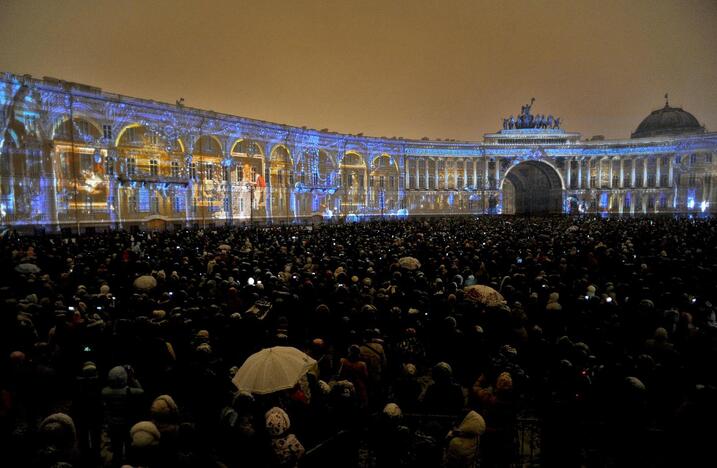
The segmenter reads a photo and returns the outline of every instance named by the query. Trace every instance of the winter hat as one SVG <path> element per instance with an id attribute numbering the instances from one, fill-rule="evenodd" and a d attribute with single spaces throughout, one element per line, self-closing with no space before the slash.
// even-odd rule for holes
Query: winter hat
<path id="1" fill-rule="evenodd" d="M 82 375 L 85 377 L 96 377 L 97 375 L 97 369 L 95 363 L 91 361 L 88 361 L 83 364 L 82 371 Z"/>
<path id="2" fill-rule="evenodd" d="M 74 423 L 72 419 L 69 415 L 62 413 L 56 413 L 48 416 L 40 423 L 39 430 L 42 435 L 46 438 L 48 442 L 57 447 L 71 447 L 75 444 L 76 436 L 76 431 Z"/>
<path id="3" fill-rule="evenodd" d="M 150 409 L 150 413 L 153 420 L 165 420 L 177 415 L 178 415 L 178 408 L 172 397 L 168 395 L 159 395 L 152 403 Z"/>
<path id="4" fill-rule="evenodd" d="M 508 391 L 512 389 L 513 385 L 512 378 L 509 372 L 502 372 L 498 377 L 496 383 L 496 391 Z"/>
<path id="5" fill-rule="evenodd" d="M 265 413 L 265 425 L 268 433 L 272 436 L 280 436 L 290 429 L 290 420 L 288 414 L 282 409 L 278 407 L 273 407 Z"/>
<path id="6" fill-rule="evenodd" d="M 393 403 L 387 403 L 383 409 L 383 414 L 387 416 L 388 418 L 393 419 L 402 417 L 402 412 L 400 408 L 397 404 Z"/>
<path id="7" fill-rule="evenodd" d="M 158 429 L 154 423 L 150 421 L 142 421 L 135 424 L 130 430 L 130 435 L 132 447 L 140 448 L 144 448 L 158 445 L 161 435 Z"/>
<path id="8" fill-rule="evenodd" d="M 127 386 L 128 377 L 127 372 L 124 367 L 120 366 L 116 366 L 111 369 L 108 374 L 108 382 L 110 387 L 115 388 L 122 388 Z"/>
<path id="9" fill-rule="evenodd" d="M 440 362 L 433 367 L 433 372 L 435 377 L 442 377 L 447 378 L 452 375 L 452 368 L 448 363 L 444 362 Z"/>
<path id="10" fill-rule="evenodd" d="M 100 288 L 100 294 L 103 295 L 108 295 L 110 292 L 110 286 L 108 285 L 102 285 Z"/>
<path id="11" fill-rule="evenodd" d="M 666 329 L 662 327 L 658 327 L 655 331 L 654 336 L 655 340 L 660 341 L 666 341 L 668 337 L 668 333 Z"/>
<path id="12" fill-rule="evenodd" d="M 329 385 L 324 381 L 323 380 L 319 380 L 318 382 L 318 386 L 320 390 L 322 395 L 327 395 L 330 393 L 331 389 Z"/>

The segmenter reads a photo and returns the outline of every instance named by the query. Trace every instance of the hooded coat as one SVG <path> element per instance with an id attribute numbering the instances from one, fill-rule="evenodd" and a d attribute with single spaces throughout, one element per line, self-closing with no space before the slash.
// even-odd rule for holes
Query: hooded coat
<path id="1" fill-rule="evenodd" d="M 480 436 L 486 431 L 486 425 L 485 421 L 481 415 L 474 411 L 469 411 L 457 428 L 449 432 L 448 436 L 449 440 L 448 447 L 446 453 L 446 467 L 471 467 L 475 464 Z"/>

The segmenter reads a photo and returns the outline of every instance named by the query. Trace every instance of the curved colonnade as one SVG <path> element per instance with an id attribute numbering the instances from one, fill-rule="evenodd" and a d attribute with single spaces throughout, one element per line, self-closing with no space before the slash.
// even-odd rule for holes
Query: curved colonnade
<path id="1" fill-rule="evenodd" d="M 0 225 L 80 229 L 84 226 L 128 227 L 139 223 L 154 228 L 250 221 L 286 221 L 384 216 L 566 212 L 625 213 L 712 212 L 715 202 L 713 155 L 717 154 L 717 133 L 607 141 L 579 141 L 578 137 L 504 140 L 487 137 L 481 142 L 414 140 L 363 137 L 282 125 L 108 93 L 92 87 L 46 78 L 42 80 L 5 74 L 0 79 Z"/>

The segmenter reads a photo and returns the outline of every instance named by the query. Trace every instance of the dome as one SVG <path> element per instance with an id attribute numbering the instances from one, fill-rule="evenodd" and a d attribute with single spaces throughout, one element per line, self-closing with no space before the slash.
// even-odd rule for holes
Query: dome
<path id="1" fill-rule="evenodd" d="M 686 134 L 691 134 L 704 133 L 705 129 L 692 114 L 680 108 L 670 107 L 667 101 L 664 107 L 654 111 L 641 122 L 634 133 L 632 133 L 631 138 L 639 138 L 656 136 Z"/>

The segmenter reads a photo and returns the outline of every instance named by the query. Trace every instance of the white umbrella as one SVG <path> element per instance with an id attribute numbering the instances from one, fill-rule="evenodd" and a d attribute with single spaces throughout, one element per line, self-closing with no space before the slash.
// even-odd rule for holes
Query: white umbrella
<path id="1" fill-rule="evenodd" d="M 19 272 L 20 273 L 37 273 L 41 271 L 41 270 L 37 265 L 30 263 L 21 263 L 15 267 L 15 271 Z"/>
<path id="2" fill-rule="evenodd" d="M 399 266 L 408 270 L 415 270 L 421 267 L 419 260 L 413 257 L 403 257 L 398 260 Z"/>
<path id="3" fill-rule="evenodd" d="M 294 347 L 277 346 L 272 348 L 266 348 L 248 357 L 244 363 L 231 380 L 239 390 L 247 391 L 257 394 L 267 394 L 292 388 L 309 369 L 316 364 L 315 360 Z"/>
<path id="4" fill-rule="evenodd" d="M 153 276 L 149 275 L 143 275 L 137 278 L 136 278 L 133 284 L 136 289 L 150 290 L 157 286 L 157 281 Z"/>
<path id="5" fill-rule="evenodd" d="M 465 295 L 465 299 L 472 302 L 479 302 L 488 306 L 494 306 L 507 303 L 506 302 L 503 296 L 496 290 L 486 285 L 474 285 L 464 288 Z"/>

